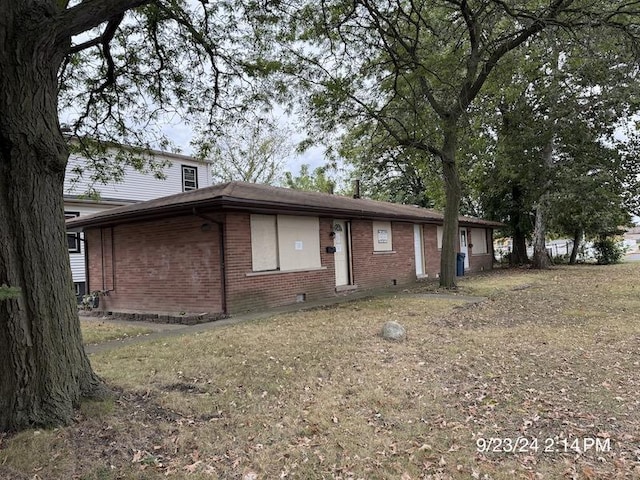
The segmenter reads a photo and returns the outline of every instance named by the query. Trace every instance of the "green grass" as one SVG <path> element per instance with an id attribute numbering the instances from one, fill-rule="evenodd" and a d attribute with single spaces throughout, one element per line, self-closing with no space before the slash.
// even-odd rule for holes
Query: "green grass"
<path id="1" fill-rule="evenodd" d="M 640 385 L 638 347 L 640 339 L 639 291 L 633 280 L 640 278 L 640 263 L 611 266 L 560 267 L 547 272 L 505 271 L 463 279 L 461 291 L 490 297 L 480 304 L 411 297 L 373 299 L 220 328 L 194 336 L 173 338 L 111 350 L 91 357 L 95 370 L 122 393 L 114 403 L 83 405 L 75 425 L 48 432 L 25 432 L 0 442 L 0 477 L 17 477 L 109 479 L 124 478 L 297 478 L 490 479 L 637 478 L 640 471 Z M 610 440 L 611 452 L 477 453 L 476 440 L 494 438 L 536 438 L 541 445 L 558 437 Z M 386 342 L 378 335 L 383 323 L 392 318 L 407 327 L 408 339 L 401 343 Z"/>

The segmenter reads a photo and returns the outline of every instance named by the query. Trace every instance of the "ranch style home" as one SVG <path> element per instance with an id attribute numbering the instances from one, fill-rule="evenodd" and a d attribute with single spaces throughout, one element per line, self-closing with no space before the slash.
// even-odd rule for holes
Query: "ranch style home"
<path id="1" fill-rule="evenodd" d="M 350 291 L 409 284 L 423 278 L 435 278 L 439 275 L 443 217 L 440 212 L 413 206 L 239 182 L 232 182 L 120 207 L 69 220 L 66 224 L 70 230 L 84 232 L 89 291 L 101 291 L 99 309 L 103 311 L 168 315 L 193 313 L 224 314 L 272 307 L 341 295 Z M 502 224 L 476 218 L 460 217 L 460 251 L 465 253 L 465 270 L 478 271 L 493 268 L 493 230 Z"/>

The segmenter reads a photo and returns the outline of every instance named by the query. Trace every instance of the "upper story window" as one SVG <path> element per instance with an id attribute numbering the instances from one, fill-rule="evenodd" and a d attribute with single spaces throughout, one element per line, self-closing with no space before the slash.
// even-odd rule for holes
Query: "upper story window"
<path id="1" fill-rule="evenodd" d="M 69 253 L 80 253 L 81 251 L 80 233 L 72 232 L 68 232 L 67 237 L 68 249 Z M 73 212 L 65 211 L 65 220 L 71 219 L 79 216 L 79 212 Z"/>
<path id="2" fill-rule="evenodd" d="M 198 182 L 197 167 L 182 165 L 182 189 L 184 192 L 197 189 L 198 187 Z"/>

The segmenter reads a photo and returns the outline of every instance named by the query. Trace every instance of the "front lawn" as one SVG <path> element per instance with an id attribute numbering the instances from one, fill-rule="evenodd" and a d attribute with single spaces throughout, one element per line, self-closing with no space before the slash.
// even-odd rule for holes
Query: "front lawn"
<path id="1" fill-rule="evenodd" d="M 93 368 L 121 393 L 115 401 L 84 404 L 74 425 L 50 431 L 28 431 L 0 441 L 0 478 L 153 479 L 158 478 L 321 479 L 388 479 L 640 478 L 640 262 L 614 266 L 559 267 L 547 272 L 503 271 L 461 280 L 461 292 L 489 297 L 480 304 L 402 296 L 366 300 L 230 326 L 187 337 L 170 338 L 92 355 Z M 389 343 L 378 335 L 382 324 L 392 318 L 407 327 L 408 337 L 405 343 Z"/>
<path id="2" fill-rule="evenodd" d="M 130 337 L 145 335 L 155 331 L 147 327 L 134 325 L 126 325 L 107 320 L 101 320 L 96 318 L 84 319 L 81 318 L 80 322 L 84 345 L 89 345 L 107 342 L 107 341 L 123 339 Z"/>

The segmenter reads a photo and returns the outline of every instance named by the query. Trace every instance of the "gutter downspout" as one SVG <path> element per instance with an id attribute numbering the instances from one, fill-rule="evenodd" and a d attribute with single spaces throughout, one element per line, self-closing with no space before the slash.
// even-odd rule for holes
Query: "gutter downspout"
<path id="1" fill-rule="evenodd" d="M 196 208 L 193 206 L 192 212 L 194 216 L 201 218 L 217 225 L 219 232 L 220 258 L 219 260 L 221 273 L 221 301 L 222 313 L 226 315 L 227 313 L 227 290 L 226 267 L 225 257 L 226 253 L 225 244 L 225 235 L 224 222 L 213 219 L 197 212 Z"/>
<path id="2" fill-rule="evenodd" d="M 90 287 L 89 266 L 88 247 L 88 243 L 85 232 L 83 232 L 81 241 L 84 245 L 84 252 L 85 274 L 85 295 L 88 295 L 90 292 L 89 285 Z"/>

